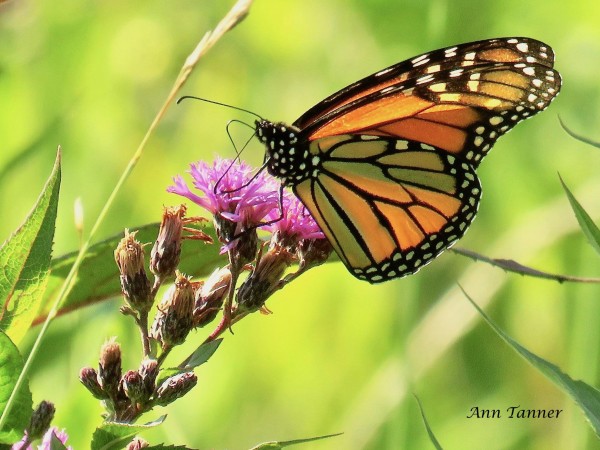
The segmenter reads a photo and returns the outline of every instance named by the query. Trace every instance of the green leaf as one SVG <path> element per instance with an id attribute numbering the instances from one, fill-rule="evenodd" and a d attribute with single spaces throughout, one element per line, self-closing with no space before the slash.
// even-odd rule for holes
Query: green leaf
<path id="1" fill-rule="evenodd" d="M 582 142 L 586 143 L 595 147 L 600 148 L 600 142 L 593 141 L 581 135 L 577 134 L 568 128 L 564 123 L 560 117 L 559 116 L 559 120 L 562 127 L 570 136 Z"/>
<path id="2" fill-rule="evenodd" d="M 176 375 L 184 372 L 183 370 L 176 368 L 161 368 L 158 376 L 156 380 L 156 386 L 161 386 L 163 382 L 164 382 L 169 378 Z"/>
<path id="3" fill-rule="evenodd" d="M 561 371 L 559 367 L 549 362 L 529 351 L 509 336 L 495 324 L 463 290 L 463 292 L 467 298 L 494 331 L 520 355 L 572 398 L 580 408 L 589 422 L 597 436 L 600 437 L 600 391 L 580 380 L 574 380 L 567 374 Z"/>
<path id="4" fill-rule="evenodd" d="M 61 314 L 121 295 L 121 290 L 118 269 L 114 260 L 114 250 L 123 236 L 122 232 L 90 247 L 79 269 L 77 279 L 67 299 L 61 307 L 59 314 Z M 206 244 L 197 240 L 185 240 L 181 257 L 180 268 L 184 273 L 200 277 L 208 276 L 219 265 L 226 264 L 226 257 L 219 253 L 220 247 L 213 228 L 210 224 L 201 229 L 213 238 L 215 244 Z M 55 259 L 52 262 L 50 278 L 43 303 L 43 307 L 36 322 L 41 321 L 48 312 L 66 277 L 77 256 L 77 252 L 73 252 Z M 136 236 L 137 240 L 143 243 L 154 243 L 158 234 L 159 224 L 155 223 L 132 229 L 138 231 Z"/>
<path id="5" fill-rule="evenodd" d="M 195 450 L 186 446 L 157 444 L 159 445 L 154 445 L 147 447 L 144 448 L 147 450 Z"/>
<path id="6" fill-rule="evenodd" d="M 106 422 L 96 429 L 93 436 L 91 446 L 91 450 L 122 450 L 137 433 L 158 426 L 164 422 L 166 416 L 162 416 L 153 422 L 141 425 L 112 422 Z"/>
<path id="7" fill-rule="evenodd" d="M 220 338 L 203 344 L 196 349 L 190 356 L 189 360 L 184 368 L 187 370 L 197 367 L 207 362 L 210 357 L 214 354 L 224 339 Z"/>
<path id="8" fill-rule="evenodd" d="M 572 194 L 560 176 L 559 177 L 562 185 L 566 193 L 572 208 L 582 230 L 588 241 L 596 251 L 600 255 L 600 231 L 591 218 Z"/>
<path id="9" fill-rule="evenodd" d="M 547 272 L 542 271 L 532 267 L 526 266 L 516 261 L 508 259 L 491 258 L 464 248 L 453 247 L 450 251 L 455 253 L 472 259 L 476 261 L 481 261 L 500 268 L 506 271 L 516 273 L 521 275 L 545 279 L 553 280 L 561 283 L 566 282 L 589 283 L 600 283 L 600 278 L 574 276 Z"/>
<path id="10" fill-rule="evenodd" d="M 279 450 L 289 446 L 307 443 L 319 440 L 327 439 L 333 437 L 341 435 L 343 433 L 338 433 L 334 434 L 326 435 L 316 437 L 300 439 L 293 440 L 287 441 L 272 441 L 263 443 L 251 448 L 250 450 Z"/>
<path id="11" fill-rule="evenodd" d="M 15 385 L 19 376 L 23 369 L 23 360 L 17 348 L 7 335 L 0 331 L 0 416 L 4 414 L 6 405 L 14 390 Z M 24 384 L 18 393 L 13 404 L 14 406 L 6 420 L 3 427 L 0 431 L 0 443 L 7 444 L 11 444 L 20 440 L 23 436 L 23 432 L 28 425 L 32 412 L 32 397 L 27 384 Z"/>
<path id="12" fill-rule="evenodd" d="M 38 312 L 48 278 L 54 234 L 61 177 L 60 164 L 60 149 L 53 169 L 33 209 L 20 227 L 0 248 L 0 299 L 2 306 L 0 313 L 0 329 L 10 336 L 13 342 L 18 344 L 26 333 Z"/>
<path id="13" fill-rule="evenodd" d="M 159 377 L 157 379 L 157 385 L 159 386 L 168 378 L 181 373 L 189 371 L 205 363 L 217 350 L 224 338 L 220 338 L 213 341 L 200 345 L 188 358 L 188 360 L 183 368 L 177 368 L 177 367 L 161 369 Z"/>
<path id="14" fill-rule="evenodd" d="M 421 413 L 422 419 L 426 428 L 429 437 L 432 443 L 436 449 L 441 450 L 442 450 L 442 448 L 429 425 L 429 424 L 425 415 L 425 413 L 421 403 L 418 397 L 415 395 L 416 400 Z"/>

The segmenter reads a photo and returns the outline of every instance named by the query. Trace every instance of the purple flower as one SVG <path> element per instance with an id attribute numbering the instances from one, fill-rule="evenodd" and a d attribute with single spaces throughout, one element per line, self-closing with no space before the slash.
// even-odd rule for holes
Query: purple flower
<path id="1" fill-rule="evenodd" d="M 63 430 L 59 431 L 57 427 L 51 427 L 44 435 L 41 444 L 37 446 L 37 450 L 49 450 L 52 448 L 51 444 L 53 435 L 61 441 L 65 445 L 68 438 L 67 433 Z M 19 450 L 22 448 L 22 444 L 27 440 L 27 433 L 20 442 L 13 444 L 12 450 Z M 33 450 L 33 448 L 30 444 L 29 446 L 22 450 Z M 68 446 L 67 449 L 72 450 L 72 447 Z"/>
<path id="2" fill-rule="evenodd" d="M 281 214 L 279 208 L 271 212 L 267 218 L 271 220 L 281 219 L 265 227 L 275 235 L 279 241 L 287 244 L 292 243 L 296 243 L 301 240 L 308 239 L 324 239 L 325 237 L 319 226 L 304 205 L 299 201 L 297 197 L 287 190 L 283 192 L 283 214 Z"/>
<path id="3" fill-rule="evenodd" d="M 174 184 L 168 187 L 166 191 L 183 196 L 207 210 L 214 215 L 216 219 L 224 219 L 237 224 L 235 233 L 259 225 L 269 212 L 278 208 L 279 198 L 279 182 L 265 172 L 252 176 L 252 168 L 243 162 L 232 162 L 232 160 L 217 158 L 211 166 L 205 162 L 200 161 L 191 165 L 189 172 L 193 179 L 193 186 L 204 195 L 202 196 L 192 192 L 182 176 L 173 177 Z"/>

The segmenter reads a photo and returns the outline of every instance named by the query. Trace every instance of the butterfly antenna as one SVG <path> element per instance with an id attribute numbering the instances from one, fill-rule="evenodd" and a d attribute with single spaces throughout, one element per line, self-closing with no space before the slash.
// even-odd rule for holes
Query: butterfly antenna
<path id="1" fill-rule="evenodd" d="M 241 154 L 255 135 L 255 128 L 247 123 L 237 119 L 233 119 L 228 122 L 226 126 L 226 132 L 233 147 L 234 147 L 236 154 L 236 161 L 241 155 Z M 252 134 L 250 136 L 244 144 L 241 150 L 238 151 L 237 147 L 233 138 L 230 131 L 230 125 L 233 123 L 238 123 L 246 126 L 252 130 Z"/>
<path id="2" fill-rule="evenodd" d="M 226 174 L 229 172 L 234 164 L 239 161 L 241 154 L 245 149 L 253 138 L 254 136 L 254 128 L 245 122 L 233 119 L 227 123 L 226 128 L 226 132 L 234 148 L 236 153 L 236 157 L 232 160 L 230 164 L 217 181 L 213 189 L 213 193 L 216 195 L 226 193 L 232 193 L 244 188 L 248 186 L 256 177 L 256 175 L 252 177 L 253 178 L 243 185 L 235 189 L 228 191 L 218 191 L 218 188 Z M 247 126 L 253 130 L 253 132 L 247 140 L 239 151 L 238 150 L 234 140 L 233 139 L 230 132 L 229 127 L 233 122 L 240 123 Z M 258 171 L 257 175 L 264 169 L 262 168 Z"/>
<path id="3" fill-rule="evenodd" d="M 231 162 L 229 166 L 219 178 L 216 183 L 213 189 L 214 194 L 217 195 L 218 191 L 218 187 L 221 183 L 225 176 L 237 161 L 238 161 L 241 154 L 255 135 L 255 131 L 254 127 L 242 121 L 236 120 L 232 120 L 227 123 L 226 130 L 229 138 L 236 152 L 236 157 Z M 253 133 L 244 144 L 241 150 L 238 151 L 234 141 L 229 130 L 229 125 L 234 122 L 240 123 L 252 129 Z M 176 103 L 178 104 L 186 99 L 192 99 L 201 101 L 221 106 L 248 113 L 264 121 L 263 117 L 252 111 L 239 107 L 208 99 L 194 96 L 187 95 L 179 98 Z M 266 167 L 266 162 L 249 181 L 243 185 L 230 191 L 220 191 L 220 193 L 232 193 L 244 188 L 251 184 L 256 178 Z"/>
<path id="4" fill-rule="evenodd" d="M 245 112 L 259 118 L 261 120 L 265 120 L 261 116 L 254 112 L 243 108 L 231 105 L 200 97 L 192 96 L 186 95 L 188 96 L 183 96 L 178 99 L 176 103 L 178 104 L 182 101 L 186 99 L 193 99 L 213 104 L 222 106 L 240 111 Z"/>

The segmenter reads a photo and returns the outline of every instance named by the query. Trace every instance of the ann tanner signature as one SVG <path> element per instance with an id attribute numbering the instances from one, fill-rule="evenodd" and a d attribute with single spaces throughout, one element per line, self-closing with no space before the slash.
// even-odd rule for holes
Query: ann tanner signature
<path id="1" fill-rule="evenodd" d="M 466 417 L 470 418 L 489 419 L 493 418 L 526 419 L 553 419 L 558 418 L 563 409 L 524 409 L 519 405 L 506 408 L 504 414 L 501 409 L 486 409 L 475 406 L 471 408 Z"/>

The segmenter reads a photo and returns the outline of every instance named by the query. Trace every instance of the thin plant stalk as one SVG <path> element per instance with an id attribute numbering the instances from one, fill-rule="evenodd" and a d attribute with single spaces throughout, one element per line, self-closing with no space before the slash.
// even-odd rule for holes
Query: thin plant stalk
<path id="1" fill-rule="evenodd" d="M 197 64 L 200 58 L 218 42 L 226 32 L 230 30 L 245 18 L 248 12 L 253 0 L 238 0 L 230 10 L 213 30 L 206 33 L 186 60 L 171 90 L 116 184 L 104 205 L 91 229 L 87 238 L 81 247 L 71 269 L 62 285 L 58 295 L 39 332 L 13 390 L 8 400 L 0 420 L 0 429 L 2 429 L 11 411 L 17 393 L 21 387 L 36 355 L 50 323 L 56 315 L 59 308 L 68 295 L 73 286 L 78 270 L 89 247 L 93 238 L 103 222 L 115 199 L 125 182 L 137 164 L 150 137 L 164 116 Z"/>

